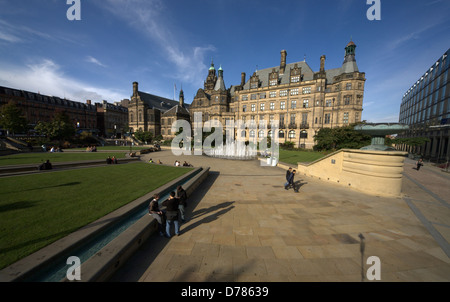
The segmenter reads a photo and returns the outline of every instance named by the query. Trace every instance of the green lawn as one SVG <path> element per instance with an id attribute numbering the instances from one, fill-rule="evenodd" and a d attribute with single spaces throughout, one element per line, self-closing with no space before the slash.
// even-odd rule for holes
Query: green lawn
<path id="1" fill-rule="evenodd" d="M 48 152 L 36 153 L 26 153 L 16 154 L 10 155 L 0 156 L 0 166 L 14 165 L 29 164 L 34 164 L 38 165 L 47 160 L 50 160 L 51 163 L 62 162 L 76 161 L 91 160 L 106 160 L 107 156 L 114 156 L 117 158 L 125 158 L 125 152 L 115 151 L 117 152 L 105 153 L 88 152 L 78 153 L 59 152 L 53 153 Z"/>
<path id="2" fill-rule="evenodd" d="M 287 150 L 280 149 L 280 153 L 279 154 L 280 158 L 279 161 L 282 162 L 291 164 L 296 165 L 300 162 L 312 162 L 325 156 L 325 154 L 320 152 L 305 151 Z"/>
<path id="3" fill-rule="evenodd" d="M 142 163 L 128 164 L 62 171 L 20 176 L 0 178 L 0 269 L 1 269 L 92 222 L 128 203 L 154 190 L 168 182 L 192 170 Z"/>
<path id="4" fill-rule="evenodd" d="M 130 146 L 98 146 L 97 149 L 97 151 L 104 151 L 117 150 L 130 151 Z M 143 149 L 147 149 L 150 147 L 140 146 L 133 146 L 132 149 L 132 151 L 143 150 Z M 69 149 L 64 149 L 64 151 L 84 151 L 87 149 L 85 148 L 73 148 Z"/>

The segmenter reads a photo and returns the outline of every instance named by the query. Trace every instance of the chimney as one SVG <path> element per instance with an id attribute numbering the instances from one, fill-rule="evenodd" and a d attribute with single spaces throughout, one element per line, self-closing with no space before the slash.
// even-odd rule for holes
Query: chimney
<path id="1" fill-rule="evenodd" d="M 244 72 L 242 72 L 241 75 L 241 84 L 239 84 L 243 87 L 245 84 L 246 73 Z"/>
<path id="2" fill-rule="evenodd" d="M 282 50 L 281 53 L 281 57 L 280 70 L 280 74 L 284 74 L 285 70 L 286 64 L 287 51 L 286 50 Z"/>
<path id="3" fill-rule="evenodd" d="M 91 100 L 87 100 L 86 103 L 89 105 L 91 105 Z"/>
<path id="4" fill-rule="evenodd" d="M 324 55 L 323 54 L 320 58 L 320 72 L 321 72 L 325 71 L 325 62 L 326 56 Z"/>
<path id="5" fill-rule="evenodd" d="M 133 96 L 136 96 L 138 91 L 138 82 L 133 82 Z"/>
<path id="6" fill-rule="evenodd" d="M 182 89 L 180 90 L 179 99 L 179 105 L 182 107 L 184 107 L 184 93 Z"/>

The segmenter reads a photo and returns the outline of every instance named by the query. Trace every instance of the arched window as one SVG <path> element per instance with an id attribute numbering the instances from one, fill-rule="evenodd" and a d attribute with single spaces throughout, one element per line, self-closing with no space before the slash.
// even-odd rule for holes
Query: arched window
<path id="1" fill-rule="evenodd" d="M 285 136 L 285 134 L 283 130 L 279 130 L 279 138 L 284 138 Z"/>
<path id="2" fill-rule="evenodd" d="M 291 138 L 295 138 L 295 131 L 294 130 L 290 130 L 288 134 L 288 136 L 291 140 Z"/>
<path id="3" fill-rule="evenodd" d="M 306 130 L 304 130 L 300 132 L 300 138 L 306 138 L 304 139 L 308 138 L 308 134 Z"/>
<path id="4" fill-rule="evenodd" d="M 258 137 L 260 138 L 264 138 L 265 137 L 264 134 L 264 130 L 260 130 L 258 133 Z"/>
<path id="5" fill-rule="evenodd" d="M 130 113 L 130 122 L 133 123 L 134 121 L 134 117 L 133 113 Z"/>
<path id="6" fill-rule="evenodd" d="M 249 135 L 249 137 L 253 138 L 254 136 L 255 138 L 255 131 L 254 130 L 250 130 Z"/>

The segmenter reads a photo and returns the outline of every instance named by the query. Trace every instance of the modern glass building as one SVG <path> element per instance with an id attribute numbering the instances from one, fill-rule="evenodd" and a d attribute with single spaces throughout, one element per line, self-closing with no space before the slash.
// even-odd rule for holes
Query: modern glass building
<path id="1" fill-rule="evenodd" d="M 399 122 L 408 125 L 410 129 L 398 137 L 425 137 L 431 139 L 425 145 L 413 148 L 403 145 L 398 147 L 403 151 L 407 151 L 421 155 L 426 159 L 438 162 L 445 162 L 450 156 L 450 143 L 449 139 L 450 127 L 449 76 L 449 64 L 450 58 L 448 58 L 449 49 L 423 74 L 403 96 L 400 109 Z"/>

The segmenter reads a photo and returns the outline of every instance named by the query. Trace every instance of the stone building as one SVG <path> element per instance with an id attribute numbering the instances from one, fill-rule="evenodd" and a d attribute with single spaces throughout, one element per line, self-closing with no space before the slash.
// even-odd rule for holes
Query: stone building
<path id="1" fill-rule="evenodd" d="M 131 97 L 128 107 L 128 120 L 129 126 L 134 133 L 139 130 L 152 132 L 153 136 L 157 136 L 161 134 L 161 120 L 162 114 L 180 104 L 176 101 L 139 91 L 138 82 L 133 82 L 133 94 Z"/>
<path id="2" fill-rule="evenodd" d="M 104 136 L 108 138 L 114 137 L 119 138 L 128 131 L 128 108 L 122 106 L 109 103 L 106 100 L 101 103 L 97 103 L 95 104 L 97 112 L 97 124 L 99 131 L 99 135 Z"/>
<path id="3" fill-rule="evenodd" d="M 186 107 L 184 103 L 184 93 L 181 88 L 179 96 L 179 103 L 174 106 L 166 112 L 162 113 L 161 118 L 161 134 L 165 140 L 170 140 L 174 138 L 176 134 L 172 130 L 172 125 L 174 121 L 179 120 L 185 120 L 190 122 L 190 114 Z"/>
<path id="4" fill-rule="evenodd" d="M 79 131 L 97 132 L 97 123 L 96 106 L 86 102 L 86 104 L 65 99 L 53 96 L 42 95 L 37 93 L 0 86 L 0 106 L 6 104 L 10 101 L 14 102 L 22 111 L 29 124 L 30 128 L 34 128 L 39 121 L 46 122 L 52 122 L 55 113 L 62 112 L 67 114 L 72 122 L 74 127 Z"/>
<path id="5" fill-rule="evenodd" d="M 253 120 L 257 124 L 264 120 L 269 124 L 273 121 L 279 120 L 279 132 L 280 144 L 291 140 L 297 147 L 312 148 L 314 144 L 314 135 L 323 127 L 338 127 L 361 121 L 363 99 L 364 93 L 365 73 L 360 72 L 356 63 L 355 54 L 356 44 L 351 41 L 345 48 L 344 61 L 340 67 L 332 69 L 325 69 L 325 54 L 320 59 L 320 70 L 315 73 L 305 61 L 287 63 L 287 51 L 282 49 L 280 65 L 262 70 L 255 71 L 247 81 L 245 72 L 241 74 L 241 83 L 227 89 L 223 79 L 223 71 L 220 67 L 217 74 L 212 62 L 203 89 L 199 89 L 190 107 L 191 121 L 195 112 L 202 112 L 203 121 L 215 119 L 221 121 L 224 128 L 228 119 L 247 121 Z M 261 139 L 271 134 L 271 129 L 263 130 L 245 129 L 245 136 L 247 140 L 254 137 Z"/>

